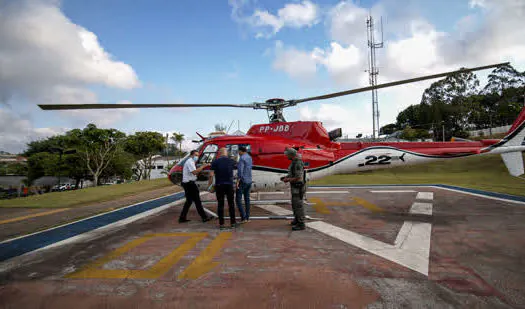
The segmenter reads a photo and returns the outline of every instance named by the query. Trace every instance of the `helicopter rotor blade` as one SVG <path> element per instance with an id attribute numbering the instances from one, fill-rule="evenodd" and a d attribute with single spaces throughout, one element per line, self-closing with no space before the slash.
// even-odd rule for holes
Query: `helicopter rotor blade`
<path id="1" fill-rule="evenodd" d="M 101 104 L 39 104 L 38 106 L 43 110 L 69 110 L 92 109 L 113 109 L 136 108 L 154 108 L 191 107 L 232 107 L 249 108 L 253 108 L 256 106 L 252 104 L 120 104 L 105 103 Z"/>
<path id="2" fill-rule="evenodd" d="M 344 91 L 329 94 L 307 98 L 296 100 L 290 100 L 294 105 L 300 103 L 317 100 L 321 100 L 333 98 L 372 90 L 400 85 L 410 83 L 447 76 L 451 74 L 458 73 L 481 70 L 496 67 L 503 65 L 510 64 L 508 62 L 496 64 L 483 66 L 471 68 L 465 68 L 454 71 L 449 72 L 430 75 L 420 77 L 397 81 L 381 84 L 374 86 L 370 86 Z"/>

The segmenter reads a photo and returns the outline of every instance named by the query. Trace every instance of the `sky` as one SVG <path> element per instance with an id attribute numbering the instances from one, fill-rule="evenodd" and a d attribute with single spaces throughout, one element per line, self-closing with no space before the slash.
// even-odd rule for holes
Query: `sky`
<path id="1" fill-rule="evenodd" d="M 380 83 L 470 67 L 509 61 L 519 71 L 525 71 L 525 29 L 522 25 L 525 15 L 525 0 L 416 0 L 342 1 L 213 0 L 192 1 L 184 0 L 129 1 L 125 0 L 0 0 L 0 134 L 0 150 L 16 153 L 23 151 L 29 141 L 40 139 L 94 123 L 100 127 L 118 129 L 128 134 L 145 130 L 166 133 L 181 132 L 187 137 L 184 148 L 191 148 L 196 133 L 209 134 L 216 123 L 233 124 L 229 132 L 239 129 L 246 132 L 252 124 L 268 122 L 267 113 L 261 110 L 218 108 L 142 109 L 73 111 L 42 111 L 36 104 L 115 103 L 220 103 L 241 104 L 264 101 L 270 98 L 299 99 L 368 85 L 366 19 L 371 13 L 378 27 L 382 18 L 384 47 L 377 50 Z M 371 93 L 362 93 L 329 100 L 306 103 L 284 110 L 287 121 L 321 121 L 328 130 L 341 127 L 345 135 L 372 134 Z M 394 122 L 398 113 L 408 106 L 420 102 L 423 92 L 434 80 L 379 90 L 380 126 Z M 476 73 L 483 84 L 490 70 Z"/>

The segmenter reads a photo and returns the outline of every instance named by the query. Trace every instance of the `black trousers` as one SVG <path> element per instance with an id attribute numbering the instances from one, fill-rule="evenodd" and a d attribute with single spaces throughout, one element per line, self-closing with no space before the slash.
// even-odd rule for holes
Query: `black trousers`
<path id="1" fill-rule="evenodd" d="M 186 183 L 182 183 L 183 188 L 185 193 L 186 201 L 183 207 L 183 209 L 180 215 L 180 219 L 186 219 L 187 214 L 192 203 L 195 202 L 196 208 L 198 212 L 202 219 L 208 218 L 204 210 L 200 199 L 199 190 L 195 182 L 188 182 Z"/>
<path id="2" fill-rule="evenodd" d="M 224 224 L 224 198 L 226 195 L 228 202 L 228 206 L 230 218 L 230 224 L 233 225 L 236 223 L 234 197 L 233 185 L 220 184 L 215 186 L 217 200 L 218 202 L 218 210 L 219 224 L 222 225 Z"/>

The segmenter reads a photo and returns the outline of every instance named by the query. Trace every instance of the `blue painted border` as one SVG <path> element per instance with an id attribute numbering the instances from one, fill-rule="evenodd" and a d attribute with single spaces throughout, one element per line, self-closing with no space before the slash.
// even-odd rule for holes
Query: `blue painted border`
<path id="1" fill-rule="evenodd" d="M 65 225 L 57 228 L 40 232 L 0 244 L 0 262 L 52 244 L 93 230 L 152 209 L 156 208 L 181 199 L 185 196 L 183 191 L 175 194 L 149 201 L 144 202 L 101 215 Z"/>
<path id="2" fill-rule="evenodd" d="M 510 200 L 514 201 L 525 202 L 525 196 L 519 196 L 506 194 L 474 189 L 442 184 L 384 184 L 380 185 L 376 184 L 370 185 L 335 185 L 321 185 L 309 186 L 309 188 L 322 188 L 331 187 L 352 188 L 375 187 L 431 187 L 439 187 L 448 189 L 452 189 L 465 192 L 482 195 L 499 198 Z"/>

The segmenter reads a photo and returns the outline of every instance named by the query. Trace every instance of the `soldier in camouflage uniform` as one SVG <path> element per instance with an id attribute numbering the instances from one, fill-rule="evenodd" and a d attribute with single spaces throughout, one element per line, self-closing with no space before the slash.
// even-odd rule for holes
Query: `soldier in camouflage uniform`
<path id="1" fill-rule="evenodd" d="M 290 183 L 292 199 L 292 206 L 295 219 L 292 222 L 292 230 L 305 230 L 305 216 L 303 204 L 303 199 L 305 186 L 303 172 L 304 174 L 304 165 L 302 161 L 298 156 L 296 150 L 292 148 L 286 148 L 285 153 L 292 162 L 289 167 L 289 171 L 287 176 L 281 178 L 282 181 Z"/>

